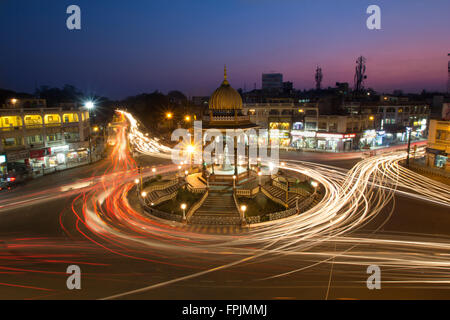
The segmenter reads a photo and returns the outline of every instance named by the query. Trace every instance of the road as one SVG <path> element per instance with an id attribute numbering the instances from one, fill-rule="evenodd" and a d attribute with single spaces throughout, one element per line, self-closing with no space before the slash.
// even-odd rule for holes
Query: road
<path id="1" fill-rule="evenodd" d="M 334 159 L 318 154 L 313 158 L 308 154 L 307 162 L 295 153 L 281 155 L 289 170 L 307 171 L 323 184 L 328 192 L 325 200 L 309 213 L 289 221 L 237 233 L 230 233 L 225 229 L 200 233 L 187 226 L 175 224 L 169 225 L 140 213 L 137 204 L 123 195 L 133 187 L 137 173 L 135 161 L 128 152 L 125 129 L 117 134 L 117 142 L 108 159 L 93 165 L 54 174 L 0 195 L 0 298 L 5 299 L 390 299 L 449 299 L 450 238 L 448 230 L 450 225 L 449 207 L 440 196 L 439 185 L 429 188 L 433 193 L 418 192 L 414 198 L 409 181 L 415 185 L 416 180 L 393 181 L 392 168 L 403 177 L 396 164 L 403 155 L 397 150 L 369 159 Z M 151 167 L 157 167 L 157 174 L 177 169 L 164 158 L 142 156 L 139 161 L 144 168 L 144 175 L 151 175 Z M 66 286 L 66 268 L 73 264 L 80 266 L 82 273 L 82 290 L 68 290 Z M 375 263 L 381 267 L 382 290 L 368 290 L 366 267 Z"/>

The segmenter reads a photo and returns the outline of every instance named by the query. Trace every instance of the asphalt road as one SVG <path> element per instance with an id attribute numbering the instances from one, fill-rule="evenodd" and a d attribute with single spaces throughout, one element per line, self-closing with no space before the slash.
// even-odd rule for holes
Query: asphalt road
<path id="1" fill-rule="evenodd" d="M 237 265 L 189 278 L 193 274 L 235 261 L 240 256 L 225 251 L 219 255 L 192 253 L 188 250 L 179 252 L 142 246 L 124 250 L 117 244 L 112 245 L 108 238 L 92 234 L 74 213 L 82 212 L 86 205 L 83 197 L 89 197 L 90 186 L 61 193 L 61 187 L 101 176 L 109 165 L 107 160 L 99 163 L 54 174 L 31 182 L 27 185 L 0 195 L 0 299 L 100 299 L 147 287 L 146 290 L 118 297 L 125 299 L 391 299 L 448 299 L 450 295 L 448 283 L 406 283 L 391 281 L 421 275 L 421 270 L 401 270 L 393 268 L 382 271 L 382 290 L 368 290 L 366 286 L 367 265 L 342 263 L 339 257 L 325 261 L 318 253 L 323 252 L 353 250 L 381 250 L 375 245 L 365 245 L 355 246 L 343 243 L 327 243 L 318 245 L 310 254 L 299 257 L 288 255 L 270 255 L 261 259 L 250 260 Z M 393 202 L 383 210 L 371 223 L 356 231 L 352 235 L 370 235 L 376 238 L 390 237 L 414 239 L 422 236 L 431 237 L 449 238 L 450 215 L 446 207 L 396 194 Z M 72 264 L 80 265 L 82 272 L 82 290 L 68 290 L 66 286 L 66 268 Z M 349 169 L 358 159 L 321 159 L 315 161 Z M 167 165 L 166 161 L 148 158 L 141 160 L 142 166 Z M 298 268 L 305 269 L 286 276 L 274 278 L 269 277 Z M 433 277 L 428 269 L 423 269 L 423 277 Z M 303 159 L 297 154 L 290 154 L 288 158 Z M 30 200 L 25 203 L 18 202 L 26 196 Z M 395 204 L 392 216 L 389 209 Z"/>

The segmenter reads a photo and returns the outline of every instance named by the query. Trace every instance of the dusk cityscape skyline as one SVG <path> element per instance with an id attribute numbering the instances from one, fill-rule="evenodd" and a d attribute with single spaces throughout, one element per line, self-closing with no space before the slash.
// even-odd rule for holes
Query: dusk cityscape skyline
<path id="1" fill-rule="evenodd" d="M 367 78 L 365 86 L 380 92 L 391 92 L 398 89 L 408 92 L 433 91 L 445 92 L 447 84 L 447 42 L 450 23 L 447 17 L 450 7 L 449 1 L 434 1 L 432 8 L 420 1 L 379 1 L 383 19 L 381 30 L 368 30 L 364 24 L 368 16 L 365 11 L 370 1 L 350 1 L 335 3 L 331 1 L 307 2 L 287 1 L 282 4 L 272 1 L 230 1 L 226 3 L 197 1 L 172 1 L 168 4 L 161 1 L 135 1 L 132 6 L 119 2 L 100 2 L 78 1 L 81 11 L 82 29 L 70 31 L 65 26 L 67 1 L 56 4 L 51 1 L 3 1 L 0 5 L 0 33 L 2 37 L 3 66 L 0 70 L 0 88 L 33 93 L 36 87 L 45 85 L 61 87 L 68 82 L 87 92 L 118 99 L 144 92 L 179 90 L 189 96 L 210 94 L 217 85 L 225 63 L 228 67 L 230 83 L 236 88 L 249 90 L 261 87 L 261 73 L 272 72 L 283 73 L 285 81 L 292 81 L 295 89 L 310 89 L 314 87 L 314 70 L 319 65 L 324 72 L 323 87 L 333 87 L 336 82 L 348 82 L 352 85 L 356 58 L 361 55 L 367 58 Z"/>
<path id="2" fill-rule="evenodd" d="M 0 241 L 0 300 L 95 300 L 147 300 L 139 305 L 151 316 L 163 314 L 167 319 L 287 319 L 309 313 L 356 314 L 355 304 L 367 310 L 374 306 L 352 300 L 402 300 L 396 309 L 414 314 L 425 300 L 450 300 L 450 93 L 449 0 L 345 0 L 75 0 L 0 0 Z M 95 309 L 103 318 L 123 305 L 107 304 Z M 51 309 L 35 310 L 34 306 L 18 309 L 43 314 Z M 403 300 L 417 300 L 404 306 Z"/>

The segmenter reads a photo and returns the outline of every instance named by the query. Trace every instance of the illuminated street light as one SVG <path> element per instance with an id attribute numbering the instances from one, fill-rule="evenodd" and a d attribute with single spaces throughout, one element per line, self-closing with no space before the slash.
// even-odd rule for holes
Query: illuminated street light
<path id="1" fill-rule="evenodd" d="M 191 118 L 188 114 L 186 117 L 185 115 L 185 121 L 188 122 L 192 119 Z"/>
<path id="2" fill-rule="evenodd" d="M 315 181 L 311 181 L 311 186 L 314 186 L 312 187 L 317 188 L 318 187 L 318 183 Z"/>
<path id="3" fill-rule="evenodd" d="M 95 106 L 93 101 L 88 101 L 85 103 L 85 107 L 89 110 L 93 109 Z"/>
<path id="4" fill-rule="evenodd" d="M 185 170 L 185 175 L 187 176 L 189 172 L 187 171 L 189 170 Z"/>
<path id="5" fill-rule="evenodd" d="M 143 191 L 142 193 L 141 191 L 141 196 L 145 198 L 147 196 L 147 192 Z"/>
<path id="6" fill-rule="evenodd" d="M 369 120 L 372 121 L 374 120 L 374 116 L 369 116 Z"/>
<path id="7" fill-rule="evenodd" d="M 168 119 L 172 119 L 173 115 L 171 112 L 167 112 L 169 113 L 166 113 L 166 118 Z"/>
<path id="8" fill-rule="evenodd" d="M 240 206 L 242 213 L 243 211 L 244 216 L 247 209 L 247 206 L 245 205 L 241 205 L 241 208 Z"/>
<path id="9" fill-rule="evenodd" d="M 137 184 L 139 183 L 139 179 L 136 178 L 134 181 L 136 185 Z"/>
<path id="10" fill-rule="evenodd" d="M 186 220 L 185 209 L 186 211 L 187 205 L 184 203 L 182 203 L 180 207 L 183 211 L 183 220 Z"/>
<path id="11" fill-rule="evenodd" d="M 12 98 L 14 99 L 11 99 L 11 102 L 14 106 L 16 104 L 18 100 L 16 98 Z"/>
<path id="12" fill-rule="evenodd" d="M 192 154 L 193 152 L 194 154 L 195 149 L 196 148 L 192 145 L 188 145 L 186 149 L 188 153 Z"/>
<path id="13" fill-rule="evenodd" d="M 154 174 L 156 172 L 156 168 L 153 167 L 151 170 Z"/>

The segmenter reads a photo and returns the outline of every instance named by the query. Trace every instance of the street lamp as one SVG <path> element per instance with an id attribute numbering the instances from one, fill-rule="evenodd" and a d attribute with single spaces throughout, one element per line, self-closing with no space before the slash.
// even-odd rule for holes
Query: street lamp
<path id="1" fill-rule="evenodd" d="M 90 114 L 92 109 L 94 109 L 95 105 L 93 101 L 88 101 L 84 103 L 87 110 L 88 108 L 89 116 L 89 123 L 90 121 Z M 91 134 L 91 130 L 89 130 L 89 162 L 92 163 L 92 147 Z M 90 124 L 89 127 L 90 129 Z"/>
<path id="2" fill-rule="evenodd" d="M 180 207 L 183 211 L 183 220 L 186 220 L 185 209 L 186 211 L 187 205 L 184 203 L 182 203 Z"/>
<path id="3" fill-rule="evenodd" d="M 190 116 L 188 115 L 186 116 L 185 117 L 185 121 L 188 122 L 191 120 Z"/>
<path id="4" fill-rule="evenodd" d="M 314 189 L 314 195 L 317 191 L 317 188 L 319 184 L 317 184 L 319 183 L 315 181 L 311 181 L 311 185 Z"/>
<path id="5" fill-rule="evenodd" d="M 172 119 L 173 115 L 171 112 L 167 112 L 169 113 L 166 113 L 166 118 L 168 119 Z"/>
<path id="6" fill-rule="evenodd" d="M 247 209 L 247 206 L 245 205 L 241 205 L 241 207 L 240 207 L 243 214 L 243 218 L 245 218 L 245 213 Z"/>
<path id="7" fill-rule="evenodd" d="M 233 175 L 233 189 L 237 188 L 236 187 L 236 177 L 237 179 L 236 175 Z"/>
<path id="8" fill-rule="evenodd" d="M 143 191 L 142 190 L 141 195 L 144 199 L 147 195 L 147 192 Z"/>
<path id="9" fill-rule="evenodd" d="M 153 167 L 151 170 L 153 174 L 154 173 L 156 172 L 156 168 Z"/>
<path id="10" fill-rule="evenodd" d="M 135 178 L 137 179 L 134 180 L 135 184 L 139 184 L 139 179 Z"/>
<path id="11" fill-rule="evenodd" d="M 94 102 L 92 101 L 87 101 L 86 103 L 85 101 L 85 106 L 88 110 L 92 110 L 95 106 Z"/>
<path id="12" fill-rule="evenodd" d="M 194 145 L 191 144 L 186 147 L 186 151 L 188 152 L 189 156 L 190 165 L 192 166 L 193 162 L 193 155 L 195 151 L 195 149 Z"/>

